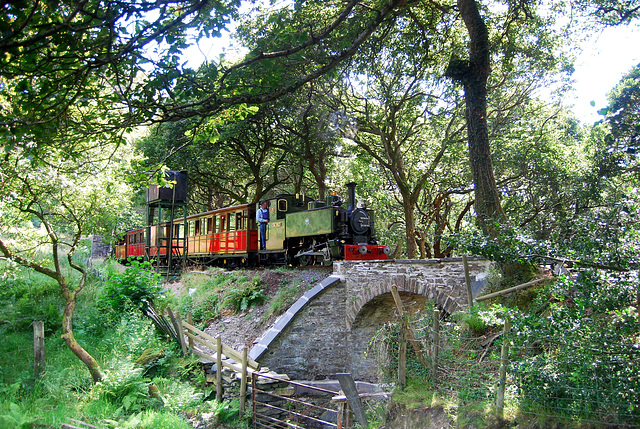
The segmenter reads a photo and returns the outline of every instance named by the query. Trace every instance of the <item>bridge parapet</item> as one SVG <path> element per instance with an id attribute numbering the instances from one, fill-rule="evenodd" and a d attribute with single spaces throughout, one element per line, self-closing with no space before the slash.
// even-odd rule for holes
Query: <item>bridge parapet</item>
<path id="1" fill-rule="evenodd" d="M 356 317 L 364 305 L 376 297 L 391 292 L 391 286 L 396 285 L 399 291 L 420 295 L 432 300 L 445 311 L 450 314 L 466 308 L 468 304 L 464 268 L 462 258 L 447 258 L 445 259 L 377 261 L 365 262 L 342 262 L 334 263 L 334 273 L 344 277 L 346 284 L 347 309 L 345 317 L 347 328 L 351 328 Z M 469 258 L 468 263 L 474 296 L 486 283 L 491 261 L 478 258 Z"/>

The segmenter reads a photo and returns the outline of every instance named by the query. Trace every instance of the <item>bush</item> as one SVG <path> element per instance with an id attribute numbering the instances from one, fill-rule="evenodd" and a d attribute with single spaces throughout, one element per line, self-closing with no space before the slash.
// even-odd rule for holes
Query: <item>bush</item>
<path id="1" fill-rule="evenodd" d="M 127 267 L 124 273 L 115 274 L 108 278 L 102 292 L 102 295 L 98 298 L 101 308 L 108 311 L 112 311 L 119 314 L 131 307 L 144 309 L 149 301 L 153 301 L 162 291 L 160 274 L 153 271 L 151 263 L 147 261 L 141 262 L 134 260 L 130 260 L 131 265 Z"/>
<path id="2" fill-rule="evenodd" d="M 191 312 L 194 322 L 199 323 L 219 316 L 219 295 L 214 290 L 202 288 L 203 289 L 197 289 L 193 294 L 189 294 L 181 298 L 179 306 L 178 308 L 181 314 L 187 314 Z"/>
<path id="3" fill-rule="evenodd" d="M 512 365 L 512 373 L 521 392 L 529 403 L 552 409 L 560 409 L 569 417 L 594 419 L 600 421 L 637 422 L 640 417 L 640 404 L 637 393 L 640 389 L 637 365 L 640 355 L 637 345 L 638 316 L 634 306 L 635 302 L 634 292 L 638 282 L 634 274 L 610 275 L 590 270 L 581 272 L 576 281 L 565 278 L 542 290 L 534 306 L 535 312 L 521 319 L 517 319 L 513 330 L 515 347 L 525 352 Z"/>
<path id="4" fill-rule="evenodd" d="M 3 325 L 2 329 L 9 329 L 15 332 L 29 330 L 31 325 L 34 320 L 44 321 L 46 333 L 51 333 L 61 325 L 62 313 L 64 302 L 57 283 L 48 277 L 25 269 L 16 271 L 16 276 L 0 277 L 0 319 Z"/>
<path id="5" fill-rule="evenodd" d="M 239 277 L 233 287 L 226 291 L 221 306 L 224 308 L 231 308 L 236 312 L 243 312 L 252 307 L 265 301 L 266 297 L 265 297 L 261 280 L 259 276 L 255 276 L 250 280 L 245 277 Z"/>

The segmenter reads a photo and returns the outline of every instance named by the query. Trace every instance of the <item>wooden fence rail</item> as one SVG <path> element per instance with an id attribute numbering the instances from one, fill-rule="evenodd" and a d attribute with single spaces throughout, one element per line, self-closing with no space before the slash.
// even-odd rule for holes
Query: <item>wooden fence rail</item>
<path id="1" fill-rule="evenodd" d="M 246 396 L 248 377 L 259 370 L 259 364 L 252 359 L 248 358 L 246 346 L 241 353 L 223 343 L 220 337 L 214 337 L 197 328 L 190 323 L 183 321 L 177 313 L 173 314 L 169 308 L 168 313 L 175 327 L 175 330 L 178 336 L 178 341 L 185 352 L 189 351 L 197 356 L 206 362 L 216 362 L 216 399 L 221 402 L 222 400 L 222 374 L 223 368 L 227 368 L 237 373 L 241 381 L 240 398 L 240 415 L 244 413 L 246 402 Z M 187 318 L 191 321 L 191 316 Z"/>

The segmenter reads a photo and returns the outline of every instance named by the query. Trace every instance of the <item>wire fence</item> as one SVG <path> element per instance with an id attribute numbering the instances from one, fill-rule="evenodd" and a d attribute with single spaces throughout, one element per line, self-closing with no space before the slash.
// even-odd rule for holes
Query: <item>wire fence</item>
<path id="1" fill-rule="evenodd" d="M 442 398 L 449 398 L 460 409 L 481 404 L 495 408 L 500 394 L 504 395 L 504 409 L 508 419 L 517 415 L 541 416 L 566 420 L 588 422 L 605 427 L 640 428 L 640 347 L 639 343 L 601 342 L 595 348 L 592 339 L 579 342 L 565 341 L 561 338 L 525 338 L 522 331 L 518 329 L 475 335 L 458 323 L 441 320 L 439 331 L 435 336 L 433 325 L 434 312 L 427 311 L 411 321 L 416 341 L 431 364 L 426 368 L 408 346 L 407 369 L 429 381 L 434 392 Z M 390 380 L 398 376 L 398 353 L 392 349 L 399 350 L 396 338 L 401 338 L 401 324 L 390 324 L 380 333 L 377 349 L 392 358 L 386 375 Z M 501 387 L 500 378 L 501 364 L 506 371 L 505 383 Z M 504 359 L 501 354 L 503 344 L 507 346 Z"/>

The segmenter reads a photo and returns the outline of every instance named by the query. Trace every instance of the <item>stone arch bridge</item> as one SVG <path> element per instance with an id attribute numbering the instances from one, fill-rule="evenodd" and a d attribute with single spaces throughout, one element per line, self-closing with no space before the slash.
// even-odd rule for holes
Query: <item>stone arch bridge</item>
<path id="1" fill-rule="evenodd" d="M 394 302 L 390 292 L 392 285 L 396 285 L 402 297 L 413 303 L 411 311 L 419 311 L 428 300 L 433 300 L 440 309 L 450 314 L 468 307 L 467 292 L 462 257 L 432 260 L 407 260 L 334 263 L 334 273 L 310 290 L 288 309 L 251 349 L 249 356 L 264 366 L 298 379 L 331 379 L 338 373 L 350 372 L 356 380 L 377 382 L 377 364 L 374 357 L 366 355 L 367 345 L 377 330 L 387 322 L 397 320 Z M 485 285 L 492 262 L 470 257 L 468 263 L 474 296 Z"/>

